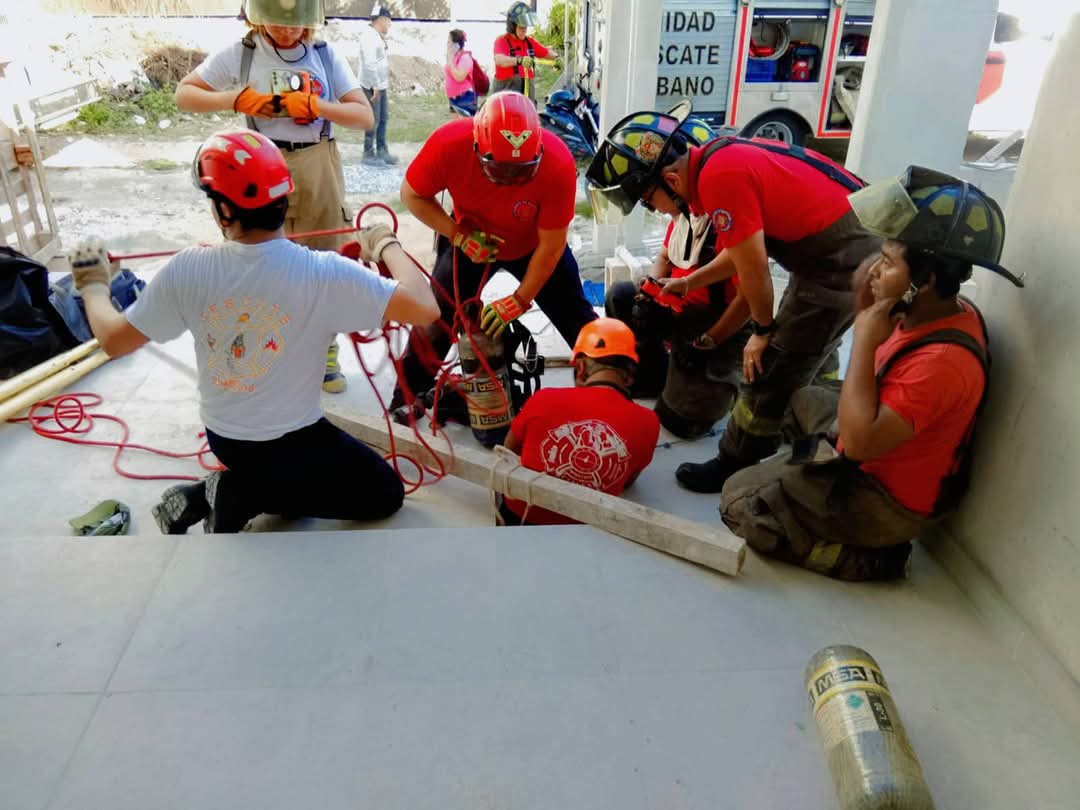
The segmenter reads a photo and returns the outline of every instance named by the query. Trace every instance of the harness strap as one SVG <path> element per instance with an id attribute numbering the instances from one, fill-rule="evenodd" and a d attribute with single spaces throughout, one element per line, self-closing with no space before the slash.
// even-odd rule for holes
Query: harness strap
<path id="1" fill-rule="evenodd" d="M 734 136 L 720 136 L 705 146 L 699 167 L 704 166 L 708 159 L 720 149 L 735 143 L 749 145 L 776 154 L 795 158 L 818 170 L 830 179 L 846 188 L 850 192 L 858 191 L 866 185 L 865 181 L 842 170 L 837 166 L 808 153 L 803 146 L 773 143 Z"/>

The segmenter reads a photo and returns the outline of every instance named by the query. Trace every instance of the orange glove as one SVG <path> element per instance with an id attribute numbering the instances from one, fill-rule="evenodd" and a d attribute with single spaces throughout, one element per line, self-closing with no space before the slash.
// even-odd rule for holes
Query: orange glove
<path id="1" fill-rule="evenodd" d="M 232 109 L 236 112 L 257 117 L 269 118 L 273 116 L 275 109 L 274 96 L 270 94 L 257 92 L 253 87 L 247 86 L 241 90 L 234 100 Z"/>
<path id="2" fill-rule="evenodd" d="M 316 94 L 300 92 L 291 92 L 280 95 L 280 107 L 286 111 L 288 116 L 300 123 L 309 123 L 318 118 L 320 114 L 318 102 L 319 98 Z"/>
<path id="3" fill-rule="evenodd" d="M 455 233 L 452 240 L 453 246 L 461 250 L 470 261 L 476 264 L 490 263 L 494 261 L 500 247 L 505 241 L 497 235 L 478 230 L 469 231 L 459 228 Z"/>

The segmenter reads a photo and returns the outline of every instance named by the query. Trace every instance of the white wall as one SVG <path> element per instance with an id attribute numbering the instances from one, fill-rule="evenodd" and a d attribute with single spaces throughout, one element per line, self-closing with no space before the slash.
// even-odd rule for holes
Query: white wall
<path id="1" fill-rule="evenodd" d="M 968 127 L 996 18 L 998 0 L 877 0 L 864 77 L 846 163 L 847 167 L 870 182 L 898 174 L 910 163 L 952 172 L 959 166 L 967 136 Z"/>
<path id="2" fill-rule="evenodd" d="M 1063 30 L 1039 94 L 1033 123 L 1024 148 L 1006 212 L 1007 232 L 1003 264 L 1015 273 L 1027 272 L 1026 288 L 1020 290 L 980 269 L 978 300 L 990 328 L 994 364 L 989 404 L 979 429 L 976 478 L 961 510 L 946 526 L 946 531 L 991 578 L 999 590 L 1075 680 L 1080 680 L 1080 269 L 1080 184 L 1080 152 L 1075 141 L 1080 131 L 1080 107 L 1075 101 L 1077 78 L 1080 74 L 1080 13 Z M 1014 640 L 1018 646 L 1024 641 L 1022 627 Z"/>

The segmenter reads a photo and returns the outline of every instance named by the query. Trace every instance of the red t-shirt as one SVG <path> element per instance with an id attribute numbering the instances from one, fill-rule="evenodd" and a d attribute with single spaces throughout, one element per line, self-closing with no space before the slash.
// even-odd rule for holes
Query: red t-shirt
<path id="1" fill-rule="evenodd" d="M 435 197 L 445 188 L 453 198 L 455 220 L 463 225 L 496 234 L 506 241 L 499 251 L 499 258 L 510 260 L 530 254 L 538 244 L 538 229 L 553 230 L 567 227 L 574 217 L 577 176 L 573 158 L 569 150 L 558 137 L 545 130 L 541 131 L 543 154 L 538 172 L 529 182 L 519 185 L 498 185 L 487 178 L 474 151 L 473 122 L 469 119 L 459 119 L 440 126 L 428 138 L 406 172 L 406 181 L 422 197 Z"/>
<path id="2" fill-rule="evenodd" d="M 937 343 L 922 347 L 899 359 L 879 385 L 879 400 L 906 421 L 914 431 L 913 437 L 883 456 L 861 464 L 862 470 L 876 478 L 904 506 L 923 515 L 931 514 L 942 480 L 952 467 L 956 450 L 972 422 L 985 385 L 985 377 L 978 359 L 966 348 L 953 344 Z M 965 306 L 965 312 L 907 330 L 898 327 L 875 352 L 875 368 L 880 369 L 891 355 L 906 343 L 939 329 L 958 329 L 970 334 L 985 347 L 978 316 Z"/>
<path id="3" fill-rule="evenodd" d="M 545 46 L 533 38 L 527 36 L 524 41 L 511 34 L 506 34 L 496 38 L 493 49 L 494 55 L 525 57 L 529 55 L 528 45 L 532 46 L 533 56 L 540 58 L 549 57 L 550 51 Z M 535 71 L 519 66 L 504 66 L 496 65 L 494 78 L 498 80 L 512 79 L 520 68 L 521 74 L 532 80 Z"/>
<path id="4" fill-rule="evenodd" d="M 708 287 L 702 287 L 691 291 L 684 297 L 687 303 L 693 306 L 706 307 L 710 306 L 711 301 Z M 736 275 L 717 283 L 723 285 L 724 299 L 727 304 L 731 303 L 736 296 L 738 280 Z M 694 272 L 701 264 L 696 264 L 687 269 L 672 264 L 670 276 L 674 279 L 682 278 Z M 671 219 L 664 238 L 663 246 L 669 250 L 669 257 L 671 252 L 669 245 L 675 226 L 675 219 Z M 682 246 L 676 246 L 675 250 L 682 250 Z"/>
<path id="5" fill-rule="evenodd" d="M 695 195 L 690 205 L 694 214 L 710 216 L 717 234 L 717 250 L 736 245 L 760 231 L 769 237 L 786 242 L 794 242 L 823 230 L 849 211 L 848 190 L 812 166 L 795 157 L 777 154 L 749 144 L 733 143 L 714 152 L 702 168 L 700 160 L 705 147 L 691 147 L 688 170 L 695 186 Z M 828 158 L 806 150 L 817 158 L 829 162 Z"/>
<path id="6" fill-rule="evenodd" d="M 620 392 L 607 385 L 571 388 L 546 388 L 535 393 L 512 422 L 511 431 L 521 445 L 521 459 L 524 467 L 614 495 L 621 494 L 627 483 L 651 462 L 659 434 L 659 420 L 654 412 L 629 400 Z M 578 522 L 557 513 L 533 506 L 525 518 L 530 524 L 569 524 Z M 506 498 L 506 506 L 519 516 L 525 512 L 525 502 Z"/>

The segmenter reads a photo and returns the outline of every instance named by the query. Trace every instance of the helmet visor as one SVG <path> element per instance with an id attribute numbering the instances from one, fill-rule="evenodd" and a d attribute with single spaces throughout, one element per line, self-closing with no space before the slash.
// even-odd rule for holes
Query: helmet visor
<path id="1" fill-rule="evenodd" d="M 325 19 L 323 0 L 245 0 L 245 12 L 248 20 L 254 25 L 281 26 L 312 28 L 320 27 Z"/>
<path id="2" fill-rule="evenodd" d="M 515 26 L 536 27 L 539 25 L 539 16 L 525 5 L 516 9 L 511 16 L 511 20 Z"/>
<path id="3" fill-rule="evenodd" d="M 541 156 L 527 162 L 497 162 L 490 156 L 480 155 L 479 159 L 485 176 L 494 183 L 501 185 L 518 185 L 526 183 L 535 176 L 539 168 Z"/>
<path id="4" fill-rule="evenodd" d="M 852 209 L 861 223 L 867 230 L 887 238 L 896 239 L 914 219 L 919 211 L 899 177 L 871 184 L 849 195 L 848 199 Z"/>
<path id="5" fill-rule="evenodd" d="M 588 190 L 595 223 L 601 225 L 616 225 L 622 222 L 625 217 L 630 214 L 634 207 L 640 200 L 632 196 L 621 186 L 602 187 L 590 185 Z"/>

